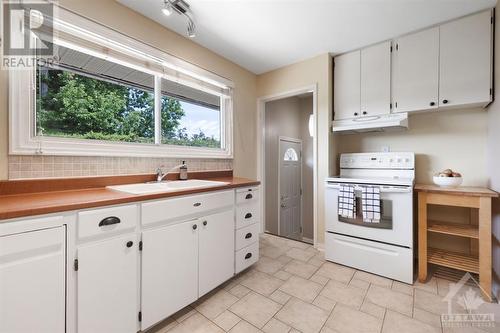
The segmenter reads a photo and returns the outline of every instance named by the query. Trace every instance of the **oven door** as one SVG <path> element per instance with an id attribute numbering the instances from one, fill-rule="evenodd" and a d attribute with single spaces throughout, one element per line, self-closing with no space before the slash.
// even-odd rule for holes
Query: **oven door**
<path id="1" fill-rule="evenodd" d="M 329 232 L 392 244 L 411 248 L 413 243 L 413 192 L 411 186 L 396 186 L 380 185 L 381 211 L 381 221 L 378 223 L 367 223 L 363 222 L 362 212 L 361 191 L 361 184 L 349 184 L 354 186 L 357 203 L 356 208 L 356 218 L 352 219 L 343 218 L 338 215 L 338 196 L 340 188 L 340 183 L 332 183 L 328 182 L 326 186 L 326 231 Z"/>

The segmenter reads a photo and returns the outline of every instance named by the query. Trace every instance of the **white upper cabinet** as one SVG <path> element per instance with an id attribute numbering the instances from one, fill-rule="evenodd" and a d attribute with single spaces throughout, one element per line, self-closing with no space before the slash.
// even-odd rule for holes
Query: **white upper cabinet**
<path id="1" fill-rule="evenodd" d="M 335 57 L 334 61 L 335 65 L 334 70 L 334 104 L 335 120 L 354 118 L 355 116 L 359 115 L 360 109 L 360 91 L 361 87 L 360 60 L 361 51 L 355 51 Z"/>
<path id="2" fill-rule="evenodd" d="M 443 107 L 463 105 L 476 106 L 483 106 L 490 102 L 492 97 L 490 92 L 492 80 L 492 33 L 491 12 L 487 11 L 441 25 L 440 30 L 440 61 L 439 106 Z"/>
<path id="3" fill-rule="evenodd" d="M 408 112 L 432 109 L 438 108 L 439 62 L 439 27 L 429 29 L 399 38 L 394 43 L 392 63 L 393 69 L 393 88 L 392 86 L 394 112 Z"/>
<path id="4" fill-rule="evenodd" d="M 391 42 L 387 41 L 361 50 L 361 101 L 360 116 L 374 116 L 390 113 L 391 93 Z"/>

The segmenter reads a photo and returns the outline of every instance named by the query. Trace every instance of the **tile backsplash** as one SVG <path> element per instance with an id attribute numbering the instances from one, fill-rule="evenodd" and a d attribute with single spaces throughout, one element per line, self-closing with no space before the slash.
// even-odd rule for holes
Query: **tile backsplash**
<path id="1" fill-rule="evenodd" d="M 163 165 L 167 170 L 180 164 L 183 159 L 167 158 L 120 157 L 65 156 L 19 156 L 11 155 L 9 158 L 9 179 L 72 177 L 99 176 L 137 174 L 150 174 L 155 172 L 158 167 Z M 233 161 L 230 159 L 185 159 L 190 171 L 223 170 L 229 170 L 233 168 Z"/>

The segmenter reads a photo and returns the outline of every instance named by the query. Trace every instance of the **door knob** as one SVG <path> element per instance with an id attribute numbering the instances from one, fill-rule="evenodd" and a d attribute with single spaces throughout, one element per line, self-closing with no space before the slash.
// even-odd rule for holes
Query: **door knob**
<path id="1" fill-rule="evenodd" d="M 126 244 L 127 247 L 129 248 L 133 246 L 133 242 L 132 241 L 128 241 Z"/>
<path id="2" fill-rule="evenodd" d="M 194 224 L 192 227 L 193 230 L 196 230 L 198 226 L 196 225 L 198 224 Z"/>
<path id="3" fill-rule="evenodd" d="M 207 221 L 203 221 L 203 225 L 206 226 L 207 225 Z"/>
<path id="4" fill-rule="evenodd" d="M 435 104 L 435 102 L 430 102 L 430 106 L 434 106 Z"/>
<path id="5" fill-rule="evenodd" d="M 448 102 L 447 98 L 446 100 L 445 98 L 443 101 L 443 104 L 447 104 Z"/>

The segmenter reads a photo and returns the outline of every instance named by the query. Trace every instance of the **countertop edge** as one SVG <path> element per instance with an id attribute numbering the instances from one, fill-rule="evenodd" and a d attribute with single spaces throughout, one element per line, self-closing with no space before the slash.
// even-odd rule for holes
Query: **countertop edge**
<path id="1" fill-rule="evenodd" d="M 238 188 L 243 187 L 256 186 L 260 185 L 260 181 L 234 177 L 233 180 L 238 179 L 240 182 L 213 187 L 178 191 L 136 195 L 115 191 L 105 188 L 106 187 L 75 190 L 48 192 L 46 193 L 56 194 L 71 193 L 75 194 L 93 191 L 107 191 L 117 193 L 117 198 L 91 200 L 74 203 L 60 203 L 48 204 L 44 206 L 28 209 L 21 208 L 17 210 L 13 210 L 2 212 L 0 207 L 0 224 L 6 222 L 11 219 L 66 212 L 77 210 L 123 204 L 151 200 L 174 197 L 193 194 L 198 194 Z M 25 197 L 26 193 L 22 195 L 10 195 L 9 198 L 18 197 Z M 44 191 L 40 193 L 33 193 L 39 196 L 44 195 Z"/>

